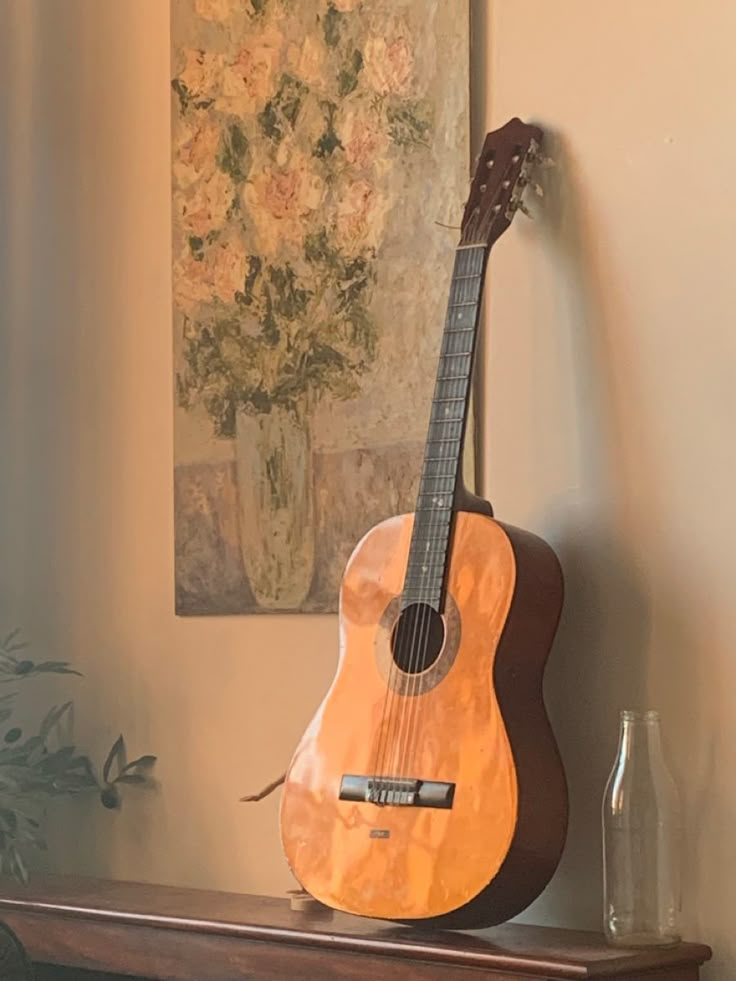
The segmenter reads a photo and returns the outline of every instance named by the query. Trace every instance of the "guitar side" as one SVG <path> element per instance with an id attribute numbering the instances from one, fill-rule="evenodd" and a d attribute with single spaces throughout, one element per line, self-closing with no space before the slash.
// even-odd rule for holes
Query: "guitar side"
<path id="1" fill-rule="evenodd" d="M 483 514 L 457 513 L 448 576 L 445 644 L 434 666 L 401 686 L 392 667 L 390 637 L 407 562 L 414 515 L 396 517 L 373 528 L 356 548 L 346 570 L 341 592 L 340 661 L 334 682 L 296 751 L 284 788 L 281 817 L 283 848 L 295 876 L 310 893 L 331 906 L 358 914 L 462 928 L 487 926 L 515 915 L 537 896 L 555 869 L 564 841 L 567 813 L 565 779 L 542 699 L 542 673 L 561 607 L 562 581 L 555 554 L 539 538 L 503 525 Z M 407 775 L 451 783 L 456 790 L 451 808 L 385 806 L 338 799 L 344 775 L 379 773 L 392 768 Z"/>

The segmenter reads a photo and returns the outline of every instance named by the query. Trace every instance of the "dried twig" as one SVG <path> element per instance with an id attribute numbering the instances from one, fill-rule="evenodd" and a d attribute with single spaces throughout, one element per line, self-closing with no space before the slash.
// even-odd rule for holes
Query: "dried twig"
<path id="1" fill-rule="evenodd" d="M 284 773 L 266 786 L 258 793 L 251 795 L 244 796 L 240 798 L 240 802 L 257 802 L 268 796 L 286 781 L 286 773 Z"/>

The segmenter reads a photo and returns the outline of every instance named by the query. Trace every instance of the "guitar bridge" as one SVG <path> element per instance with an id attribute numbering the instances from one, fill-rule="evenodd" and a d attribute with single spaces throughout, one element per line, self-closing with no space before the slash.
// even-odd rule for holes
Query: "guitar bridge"
<path id="1" fill-rule="evenodd" d="M 375 776 L 343 775 L 338 799 L 343 800 L 376 804 L 378 806 L 403 806 L 448 809 L 452 807 L 455 787 L 454 783 L 418 779 Z"/>

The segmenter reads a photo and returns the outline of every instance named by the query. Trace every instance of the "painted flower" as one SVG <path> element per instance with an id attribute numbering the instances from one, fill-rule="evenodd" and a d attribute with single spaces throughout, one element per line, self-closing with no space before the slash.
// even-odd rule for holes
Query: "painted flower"
<path id="1" fill-rule="evenodd" d="M 208 247 L 203 258 L 196 260 L 188 249 L 175 264 L 174 286 L 175 300 L 178 309 L 189 316 L 195 315 L 197 306 L 219 300 L 226 304 L 233 303 L 236 292 L 243 289 L 247 268 L 245 252 L 239 240 L 231 238 L 216 241 Z"/>
<path id="2" fill-rule="evenodd" d="M 240 242 L 232 238 L 224 241 L 217 241 L 208 249 L 205 259 L 213 295 L 225 303 L 233 302 L 235 293 L 243 290 L 247 267 L 245 252 Z"/>
<path id="3" fill-rule="evenodd" d="M 178 124 L 176 151 L 174 156 L 173 173 L 176 184 L 181 188 L 187 188 L 201 179 L 210 180 L 217 166 L 217 154 L 222 134 L 219 126 L 214 123 L 210 115 L 204 112 L 190 114 Z"/>
<path id="4" fill-rule="evenodd" d="M 360 180 L 352 183 L 341 196 L 337 208 L 336 232 L 338 240 L 344 249 L 350 252 L 355 252 L 367 247 L 376 247 L 380 241 L 384 226 L 387 208 L 387 201 L 367 180 Z"/>
<path id="5" fill-rule="evenodd" d="M 211 302 L 212 294 L 204 262 L 194 260 L 189 250 L 175 262 L 173 272 L 173 285 L 174 303 L 177 310 L 190 317 L 195 316 L 198 306 Z"/>
<path id="6" fill-rule="evenodd" d="M 220 170 L 215 170 L 209 178 L 203 178 L 191 186 L 188 193 L 181 193 L 178 197 L 181 221 L 187 233 L 194 236 L 203 237 L 212 231 L 221 228 L 224 223 L 233 200 L 233 187 L 229 177 Z"/>
<path id="7" fill-rule="evenodd" d="M 325 190 L 322 179 L 309 169 L 309 160 L 304 154 L 294 153 L 285 166 L 265 166 L 256 172 L 243 189 L 243 204 L 253 222 L 258 239 L 260 252 L 272 256 L 277 253 L 281 242 L 300 243 L 304 235 L 306 216 L 318 209 L 323 201 Z"/>
<path id="8" fill-rule="evenodd" d="M 352 165 L 359 168 L 385 163 L 385 151 L 388 143 L 385 131 L 381 127 L 375 117 L 366 113 L 361 113 L 351 106 L 337 122 L 337 132 L 344 150 L 346 160 Z"/>
<path id="9" fill-rule="evenodd" d="M 372 88 L 381 95 L 402 94 L 408 90 L 411 81 L 414 61 L 412 48 L 405 36 L 400 35 L 389 42 L 383 36 L 373 36 L 366 42 L 363 53 L 365 77 Z"/>
<path id="10" fill-rule="evenodd" d="M 233 61 L 223 69 L 221 93 L 217 101 L 218 108 L 242 115 L 259 111 L 274 92 L 277 72 L 281 59 L 283 36 L 275 27 L 268 27 L 246 39 Z"/>
<path id="11" fill-rule="evenodd" d="M 184 52 L 185 62 L 183 70 L 178 74 L 178 79 L 186 88 L 191 97 L 197 100 L 206 100 L 214 97 L 220 83 L 224 61 L 223 56 L 221 55 L 199 49 L 188 49 Z"/>
<path id="12" fill-rule="evenodd" d="M 205 20 L 222 22 L 228 19 L 236 9 L 238 4 L 238 0 L 195 0 L 195 5 L 196 13 Z"/>
<path id="13" fill-rule="evenodd" d="M 301 45 L 291 44 L 288 50 L 287 59 L 292 69 L 297 76 L 312 87 L 320 87 L 324 82 L 325 45 L 318 38 L 311 34 L 302 39 Z"/>

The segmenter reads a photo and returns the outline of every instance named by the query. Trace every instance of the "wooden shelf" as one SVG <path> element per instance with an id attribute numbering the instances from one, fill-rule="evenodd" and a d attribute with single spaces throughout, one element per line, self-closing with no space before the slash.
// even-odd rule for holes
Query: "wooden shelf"
<path id="1" fill-rule="evenodd" d="M 696 981 L 700 965 L 712 954 L 706 945 L 682 943 L 676 947 L 635 951 L 609 948 L 598 934 L 511 924 L 480 933 L 426 931 L 329 912 L 293 912 L 287 900 L 122 882 L 63 877 L 38 878 L 28 888 L 4 882 L 0 902 L 0 917 L 17 933 L 35 963 L 133 976 L 158 981 L 206 981 L 351 979 L 369 978 L 384 981 L 466 981 L 479 980 L 619 978 L 623 981 Z"/>

